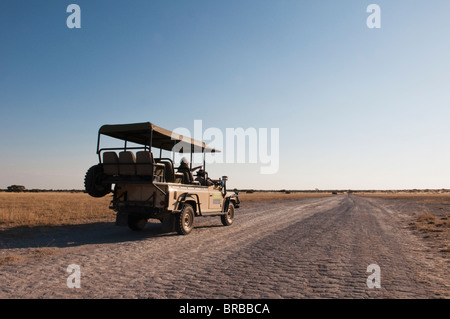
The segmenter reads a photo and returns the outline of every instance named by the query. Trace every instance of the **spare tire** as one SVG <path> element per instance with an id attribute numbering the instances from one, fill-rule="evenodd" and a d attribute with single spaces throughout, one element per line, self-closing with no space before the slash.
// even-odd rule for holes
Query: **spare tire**
<path id="1" fill-rule="evenodd" d="M 105 196 L 111 192 L 111 184 L 105 184 L 101 182 L 104 176 L 102 164 L 98 164 L 92 167 L 86 172 L 84 183 L 86 192 L 91 196 L 96 198 Z"/>

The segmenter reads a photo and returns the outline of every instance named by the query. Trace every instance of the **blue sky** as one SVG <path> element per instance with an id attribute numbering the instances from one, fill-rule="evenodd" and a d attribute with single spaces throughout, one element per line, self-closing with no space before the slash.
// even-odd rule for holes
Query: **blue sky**
<path id="1" fill-rule="evenodd" d="M 450 2 L 446 0 L 350 1 L 295 1 L 291 0 L 191 1 L 20 1 L 5 0 L 0 2 L 0 189 L 12 184 L 21 184 L 29 188 L 82 188 L 85 171 L 98 160 L 95 152 L 97 131 L 102 124 L 150 121 L 167 129 L 183 127 L 193 130 L 194 120 L 203 120 L 203 128 L 280 128 L 280 168 L 277 174 L 261 175 L 257 164 L 211 164 L 208 170 L 212 176 L 228 175 L 232 187 L 245 188 L 335 189 L 450 188 L 450 89 L 450 24 L 448 20 Z M 81 9 L 81 29 L 70 29 L 66 27 L 67 5 L 77 3 Z M 368 29 L 366 8 L 371 2 L 381 6 L 381 29 Z"/>

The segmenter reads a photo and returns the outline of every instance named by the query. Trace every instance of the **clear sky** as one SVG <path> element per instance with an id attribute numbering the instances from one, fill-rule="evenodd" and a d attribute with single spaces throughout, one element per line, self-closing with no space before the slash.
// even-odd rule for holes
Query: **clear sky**
<path id="1" fill-rule="evenodd" d="M 291 0 L 203 0 L 181 1 L 49 0 L 35 1 L 1 0 L 0 8 L 0 188 L 19 183 L 29 188 L 82 188 L 85 171 L 97 162 L 95 151 L 98 128 L 103 124 L 140 122 L 149 121 L 170 130 L 181 127 L 193 130 L 195 120 L 202 120 L 203 128 L 279 128 L 280 167 L 277 174 L 260 175 L 260 164 L 211 164 L 207 170 L 214 176 L 229 175 L 229 187 L 268 189 L 349 189 L 450 188 L 450 0 L 297 1 Z M 66 7 L 73 2 L 81 7 L 81 29 L 68 29 Z M 381 29 L 368 29 L 366 7 L 373 2 L 381 7 Z"/>

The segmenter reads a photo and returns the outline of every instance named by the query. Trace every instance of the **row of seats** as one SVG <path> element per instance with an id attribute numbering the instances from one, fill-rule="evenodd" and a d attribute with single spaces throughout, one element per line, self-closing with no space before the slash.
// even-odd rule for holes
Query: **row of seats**
<path id="1" fill-rule="evenodd" d="M 162 176 L 165 168 L 163 164 L 154 163 L 152 153 L 148 151 L 138 151 L 135 156 L 133 152 L 127 151 L 121 151 L 118 156 L 116 152 L 103 152 L 103 163 L 104 173 L 107 175 L 124 175 L 131 176 L 135 175 L 150 176 L 154 175 L 158 176 Z"/>
<path id="2" fill-rule="evenodd" d="M 133 152 L 127 151 L 121 151 L 118 156 L 116 152 L 103 152 L 103 170 L 106 175 L 117 176 L 153 176 L 153 180 L 160 182 L 183 183 L 188 184 L 199 183 L 192 181 L 187 172 L 174 172 L 173 163 L 167 160 L 154 159 L 150 151 L 138 151 L 135 156 Z"/>

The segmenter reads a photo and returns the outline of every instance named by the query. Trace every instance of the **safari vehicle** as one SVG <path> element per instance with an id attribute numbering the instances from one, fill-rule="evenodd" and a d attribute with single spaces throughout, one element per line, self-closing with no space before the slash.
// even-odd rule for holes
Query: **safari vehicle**
<path id="1" fill-rule="evenodd" d="M 104 125 L 98 130 L 97 153 L 100 162 L 88 170 L 85 177 L 85 190 L 92 197 L 102 197 L 113 192 L 110 208 L 116 212 L 116 225 L 127 226 L 133 230 L 142 230 L 149 219 L 157 219 L 161 221 L 165 231 L 175 231 L 179 234 L 186 235 L 192 231 L 194 224 L 194 218 L 202 216 L 220 216 L 223 225 L 228 226 L 232 224 L 235 216 L 235 209 L 239 207 L 240 202 L 237 193 L 229 193 L 226 186 L 227 176 L 215 180 L 209 178 L 205 170 L 205 153 L 221 152 L 200 141 L 188 138 L 157 126 L 149 122 L 141 123 L 113 125 Z M 190 153 L 190 164 L 189 169 L 181 170 L 174 167 L 175 152 L 182 153 Z M 100 147 L 102 136 L 107 136 L 123 141 L 123 147 Z M 203 165 L 192 169 L 192 161 L 193 153 L 203 153 Z M 162 157 L 163 150 L 172 152 L 172 158 Z M 152 149 L 159 149 L 159 158 L 155 158 Z M 197 170 L 195 181 L 191 172 Z"/>

